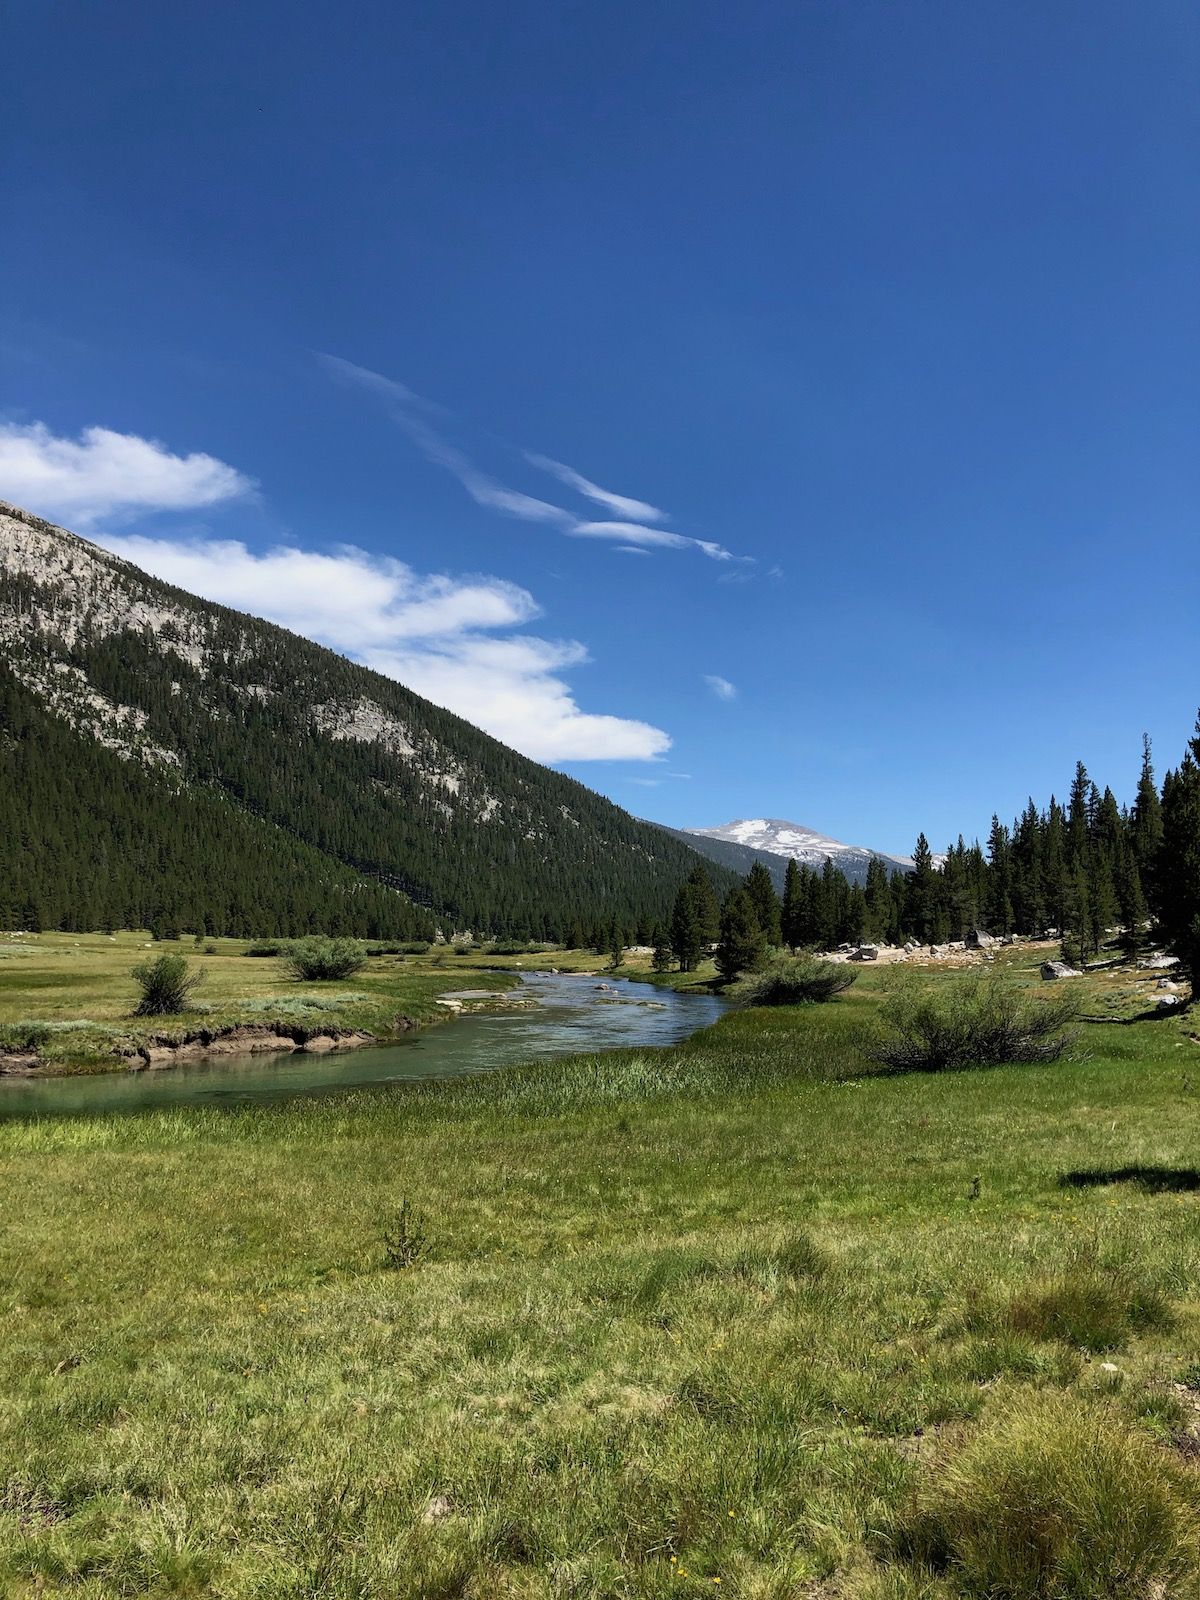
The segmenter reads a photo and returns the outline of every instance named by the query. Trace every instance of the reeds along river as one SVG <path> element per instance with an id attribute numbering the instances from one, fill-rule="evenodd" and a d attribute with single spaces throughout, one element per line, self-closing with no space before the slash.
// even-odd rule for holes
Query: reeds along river
<path id="1" fill-rule="evenodd" d="M 678 994 L 670 989 L 579 974 L 530 973 L 522 976 L 526 996 L 538 1004 L 527 1009 L 464 1016 L 447 1025 L 417 1032 L 395 1042 L 330 1055 L 222 1056 L 156 1071 L 0 1081 L 0 1118 L 99 1114 L 184 1105 L 236 1105 L 334 1093 L 365 1086 L 490 1072 L 506 1065 L 578 1053 L 673 1044 L 717 1019 L 725 1003 L 715 996 Z"/>

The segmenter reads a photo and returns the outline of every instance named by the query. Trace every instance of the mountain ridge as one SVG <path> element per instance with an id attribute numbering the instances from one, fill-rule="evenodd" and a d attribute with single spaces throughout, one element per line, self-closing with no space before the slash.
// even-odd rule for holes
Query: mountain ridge
<path id="1" fill-rule="evenodd" d="M 668 916 L 675 892 L 695 863 L 696 852 L 565 775 L 540 766 L 402 685 L 279 626 L 189 594 L 43 518 L 0 501 L 0 753 L 4 828 L 29 845 L 0 868 L 0 910 L 11 918 L 39 899 L 49 920 L 61 920 L 72 897 L 119 920 L 152 912 L 166 919 L 271 933 L 324 925 L 381 934 L 427 933 L 433 925 L 536 938 L 561 938 L 575 925 L 610 921 L 642 933 Z M 252 834 L 277 861 L 289 860 L 296 885 L 259 883 L 249 901 L 220 863 L 223 833 L 239 840 L 238 855 L 252 872 Z M 162 859 L 168 835 L 174 852 L 188 848 L 171 810 L 191 816 L 198 842 L 183 864 Z M 134 848 L 148 889 L 139 890 L 121 856 Z M 201 860 L 219 888 L 205 909 Z M 81 794 L 76 776 L 86 768 L 95 793 Z M 337 901 L 322 924 L 322 899 Z M 123 887 L 106 890 L 106 873 Z"/>
<path id="2" fill-rule="evenodd" d="M 881 860 L 890 871 L 908 872 L 912 866 L 911 858 L 894 856 L 868 847 L 849 845 L 801 824 L 778 818 L 737 819 L 717 827 L 676 829 L 678 836 L 696 841 L 696 847 L 706 852 L 722 846 L 713 859 L 727 861 L 729 848 L 752 851 L 753 855 L 774 858 L 763 862 L 781 882 L 789 858 L 820 871 L 828 858 L 853 883 L 864 883 L 872 859 Z"/>

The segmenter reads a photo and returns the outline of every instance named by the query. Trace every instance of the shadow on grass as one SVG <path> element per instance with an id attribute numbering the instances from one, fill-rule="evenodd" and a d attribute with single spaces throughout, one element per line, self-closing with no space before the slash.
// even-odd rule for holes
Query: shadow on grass
<path id="1" fill-rule="evenodd" d="M 1072 1170 L 1059 1177 L 1059 1186 L 1067 1188 L 1087 1188 L 1123 1183 L 1131 1184 L 1149 1193 L 1190 1192 L 1200 1190 L 1200 1171 L 1195 1168 L 1179 1168 L 1148 1166 L 1129 1166 L 1120 1168 L 1103 1168 Z"/>

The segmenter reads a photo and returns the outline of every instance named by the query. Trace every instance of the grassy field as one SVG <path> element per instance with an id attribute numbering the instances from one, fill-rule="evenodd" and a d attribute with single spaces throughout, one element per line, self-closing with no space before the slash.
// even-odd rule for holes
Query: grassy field
<path id="1" fill-rule="evenodd" d="M 382 1037 L 394 1032 L 399 1016 L 423 1024 L 446 1019 L 437 997 L 458 988 L 505 990 L 513 985 L 512 971 L 551 964 L 583 970 L 605 965 L 607 959 L 583 952 L 504 956 L 435 948 L 425 955 L 386 954 L 372 957 L 362 971 L 341 982 L 315 983 L 293 980 L 279 958 L 247 956 L 248 941 L 216 939 L 196 948 L 191 939 L 153 943 L 146 933 L 0 935 L 0 1050 L 33 1047 L 50 1071 L 99 1071 L 121 1065 L 117 1054 L 152 1040 L 181 1040 L 197 1029 L 283 1026 L 313 1033 L 361 1031 Z M 165 953 L 182 953 L 203 978 L 192 1009 L 176 1017 L 139 1018 L 134 1015 L 139 991 L 131 971 L 136 964 Z"/>
<path id="2" fill-rule="evenodd" d="M 476 1079 L 229 1112 L 199 1110 L 1 1127 L 0 1591 L 7 1595 L 289 1597 L 746 1597 L 899 1600 L 1033 1596 L 1166 1600 L 1197 1593 L 1200 1492 L 1200 1057 L 1185 1020 L 1086 1028 L 1070 1058 L 1052 1065 L 879 1078 L 864 1070 L 863 1033 L 892 975 L 874 972 L 826 1007 L 736 1013 L 674 1050 L 583 1058 Z M 405 1199 L 422 1214 L 427 1241 L 407 1268 L 395 1216 Z M 1087 981 L 1097 1012 L 1119 988 L 1112 975 Z"/>

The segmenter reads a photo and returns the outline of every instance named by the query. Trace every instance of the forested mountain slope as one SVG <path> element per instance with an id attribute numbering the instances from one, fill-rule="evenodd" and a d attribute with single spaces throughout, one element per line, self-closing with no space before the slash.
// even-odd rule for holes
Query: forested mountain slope
<path id="1" fill-rule="evenodd" d="M 565 776 L 540 766 L 392 681 L 283 629 L 177 590 L 61 528 L 0 502 L 0 917 L 10 925 L 74 926 L 168 922 L 215 932 L 296 932 L 315 927 L 380 936 L 426 935 L 437 926 L 527 937 L 560 937 L 571 924 L 613 921 L 631 934 L 667 917 L 678 886 L 697 859 L 690 849 Z"/>

